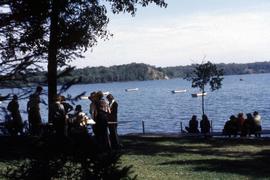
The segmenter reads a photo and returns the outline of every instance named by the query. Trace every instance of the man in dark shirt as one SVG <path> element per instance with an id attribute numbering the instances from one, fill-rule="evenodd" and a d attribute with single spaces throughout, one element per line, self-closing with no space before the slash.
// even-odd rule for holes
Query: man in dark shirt
<path id="1" fill-rule="evenodd" d="M 115 149 L 119 148 L 119 140 L 117 132 L 117 116 L 118 108 L 118 104 L 115 100 L 114 98 L 110 93 L 108 96 L 107 94 L 107 99 L 109 102 L 110 109 L 111 113 L 109 115 L 109 128 L 111 143 L 113 149 Z"/>

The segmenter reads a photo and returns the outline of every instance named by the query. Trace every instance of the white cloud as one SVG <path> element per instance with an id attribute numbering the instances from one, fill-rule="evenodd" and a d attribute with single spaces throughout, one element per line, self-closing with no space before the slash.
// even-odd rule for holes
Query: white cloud
<path id="1" fill-rule="evenodd" d="M 124 22 L 119 21 L 115 24 L 110 24 L 110 30 L 114 33 L 114 37 L 110 41 L 101 42 L 94 49 L 92 53 L 87 53 L 83 64 L 80 59 L 76 64 L 93 66 L 102 65 L 108 66 L 116 64 L 123 64 L 133 62 L 142 62 L 159 66 L 168 66 L 185 64 L 189 64 L 195 61 L 199 61 L 206 55 L 209 60 L 216 62 L 250 62 L 262 60 L 269 60 L 270 52 L 268 49 L 270 46 L 270 23 L 268 19 L 270 17 L 270 13 L 266 11 L 258 11 L 258 8 L 252 11 L 245 11 L 234 13 L 218 12 L 194 14 L 177 16 L 169 18 L 162 18 L 151 21 L 146 19 L 142 21 L 132 20 L 132 23 L 127 23 L 125 18 Z"/>

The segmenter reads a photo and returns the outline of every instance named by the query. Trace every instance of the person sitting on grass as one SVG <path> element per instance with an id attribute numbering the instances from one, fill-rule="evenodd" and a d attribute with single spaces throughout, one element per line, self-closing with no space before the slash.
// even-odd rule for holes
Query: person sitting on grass
<path id="1" fill-rule="evenodd" d="M 233 135 L 234 135 L 235 138 L 237 135 L 238 130 L 237 123 L 237 118 L 233 115 L 231 115 L 229 120 L 225 123 L 223 131 L 224 135 L 228 135 L 230 138 L 232 134 Z"/>
<path id="2" fill-rule="evenodd" d="M 254 126 L 255 131 L 254 129 L 255 133 L 254 131 L 255 134 L 255 137 L 260 137 L 261 135 L 261 129 L 262 131 L 261 122 L 261 117 L 257 111 L 256 110 L 253 114 L 254 123 L 255 127 Z"/>
<path id="3" fill-rule="evenodd" d="M 189 127 L 185 127 L 185 128 L 188 132 L 189 133 L 199 133 L 198 126 L 198 122 L 196 114 L 195 116 L 194 114 L 189 122 Z"/>
<path id="4" fill-rule="evenodd" d="M 247 117 L 244 122 L 243 125 L 241 133 L 241 137 L 242 136 L 244 137 L 248 135 L 248 136 L 252 136 L 250 135 L 255 133 L 255 128 L 253 127 L 255 127 L 254 123 L 254 119 L 251 113 L 247 113 L 246 116 Z"/>
<path id="5" fill-rule="evenodd" d="M 208 115 L 203 114 L 202 116 L 202 120 L 200 122 L 201 133 L 205 135 L 205 138 L 210 132 L 210 122 L 207 116 Z"/>

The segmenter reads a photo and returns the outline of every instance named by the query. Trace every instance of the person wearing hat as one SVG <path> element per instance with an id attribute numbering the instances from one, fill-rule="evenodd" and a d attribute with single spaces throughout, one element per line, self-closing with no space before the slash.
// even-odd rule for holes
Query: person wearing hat
<path id="1" fill-rule="evenodd" d="M 111 145 L 113 149 L 117 149 L 119 146 L 119 140 L 117 130 L 117 119 L 118 107 L 118 103 L 117 103 L 112 95 L 113 94 L 110 94 L 106 97 L 109 102 L 110 111 L 109 118 L 109 131 L 110 135 Z"/>
<path id="2" fill-rule="evenodd" d="M 56 132 L 56 134 L 57 136 L 62 137 L 66 135 L 66 129 L 67 121 L 65 109 L 62 103 L 61 102 L 61 96 L 56 95 L 54 98 L 54 102 L 52 110 L 53 118 L 53 126 Z"/>

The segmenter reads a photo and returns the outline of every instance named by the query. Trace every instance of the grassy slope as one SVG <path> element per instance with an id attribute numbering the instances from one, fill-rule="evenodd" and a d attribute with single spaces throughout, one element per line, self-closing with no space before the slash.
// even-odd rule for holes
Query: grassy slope
<path id="1" fill-rule="evenodd" d="M 138 179 L 238 179 L 270 179 L 270 173 L 269 167 L 270 163 L 270 140 L 234 139 L 186 139 L 164 138 L 146 138 L 131 137 L 122 139 L 125 147 L 125 153 L 122 157 L 123 165 L 133 165 L 134 174 L 138 174 Z"/>

